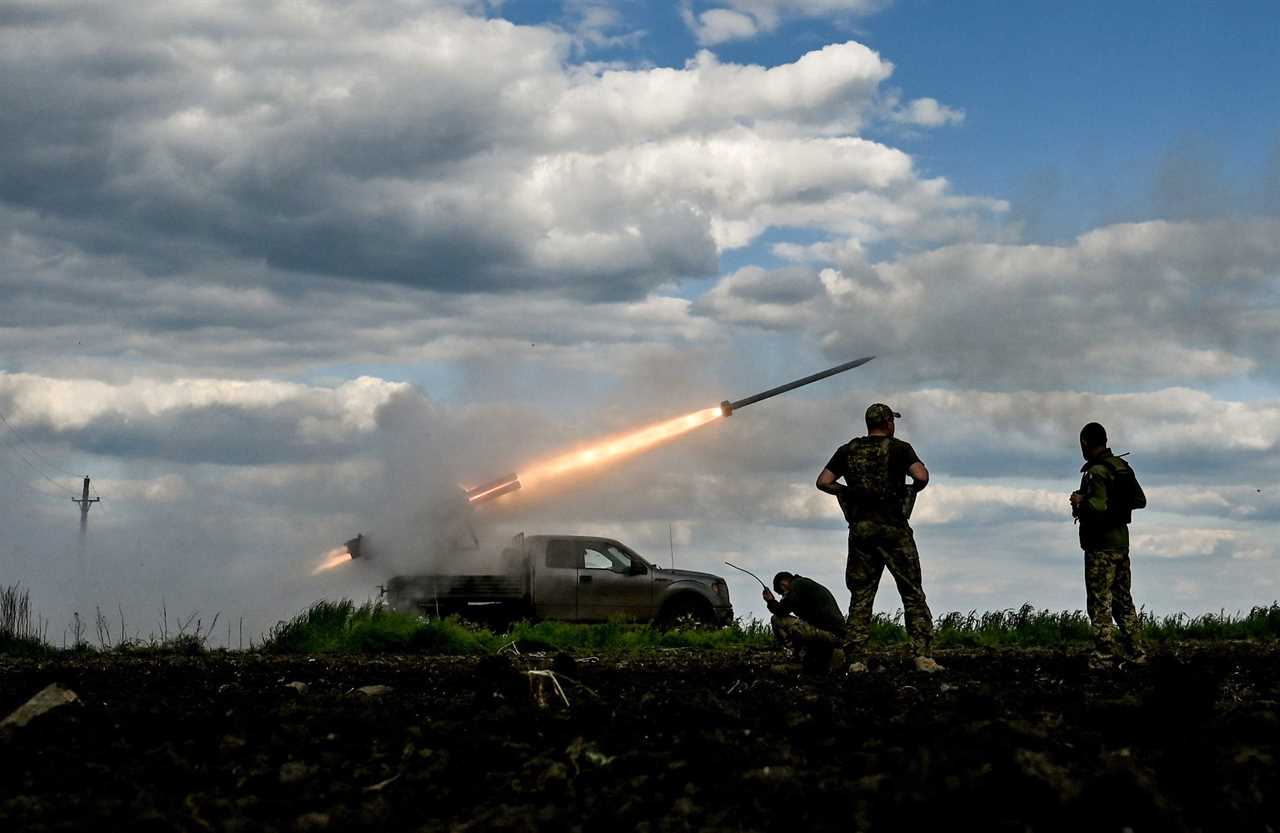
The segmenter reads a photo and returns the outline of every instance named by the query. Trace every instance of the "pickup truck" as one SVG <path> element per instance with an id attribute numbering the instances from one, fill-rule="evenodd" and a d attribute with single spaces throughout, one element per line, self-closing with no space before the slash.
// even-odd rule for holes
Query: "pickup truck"
<path id="1" fill-rule="evenodd" d="M 502 553 L 503 570 L 471 575 L 422 574 L 393 576 L 385 586 L 387 601 L 393 608 L 441 616 L 455 614 L 486 621 L 511 621 L 522 618 L 585 622 L 615 621 L 652 622 L 663 628 L 689 624 L 723 626 L 734 620 L 725 579 L 708 573 L 661 568 L 646 561 L 619 541 L 601 537 L 519 534 Z"/>

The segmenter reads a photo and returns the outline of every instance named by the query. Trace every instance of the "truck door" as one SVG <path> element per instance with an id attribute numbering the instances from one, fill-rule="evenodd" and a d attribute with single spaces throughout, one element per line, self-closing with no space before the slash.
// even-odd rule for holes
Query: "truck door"
<path id="1" fill-rule="evenodd" d="M 534 566 L 534 598 L 535 612 L 538 617 L 571 621 L 578 620 L 577 596 L 578 592 L 577 580 L 582 562 L 582 548 L 578 541 L 550 539 L 545 542 L 545 551 L 531 553 L 530 557 L 539 560 Z"/>
<path id="2" fill-rule="evenodd" d="M 654 612 L 652 602 L 653 582 L 647 565 L 615 542 L 604 540 L 582 542 L 583 563 L 578 576 L 577 606 L 579 619 L 601 621 L 613 619 L 642 620 L 651 618 Z"/>

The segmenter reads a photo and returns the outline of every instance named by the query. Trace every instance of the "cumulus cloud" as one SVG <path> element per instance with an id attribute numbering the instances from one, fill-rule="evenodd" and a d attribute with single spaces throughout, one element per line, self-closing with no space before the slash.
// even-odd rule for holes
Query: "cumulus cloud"
<path id="1" fill-rule="evenodd" d="M 964 110 L 941 105 L 936 99 L 926 97 L 913 100 L 905 105 L 893 108 L 888 119 L 896 123 L 915 127 L 932 128 L 964 122 Z"/>
<path id="2" fill-rule="evenodd" d="M 780 252 L 793 261 L 811 260 L 808 276 L 791 267 L 766 274 L 730 275 L 698 302 L 697 310 L 719 320 L 776 329 L 780 318 L 769 306 L 755 303 L 761 287 L 772 282 L 809 301 L 791 323 L 821 334 L 821 343 L 833 357 L 873 349 L 894 361 L 895 372 L 915 379 L 940 379 L 956 385 L 978 382 L 1041 388 L 1211 380 L 1271 374 L 1277 366 L 1279 312 L 1274 291 L 1280 268 L 1280 223 L 1270 218 L 1178 223 L 1157 221 L 1109 226 L 1084 234 L 1070 245 L 958 244 L 869 263 L 858 246 L 823 244 L 787 247 Z"/>
<path id="3" fill-rule="evenodd" d="M 753 38 L 761 34 L 772 32 L 787 18 L 848 18 L 872 14 L 889 5 L 889 0 L 725 0 L 701 11 L 696 11 L 694 5 L 687 0 L 680 8 L 683 19 L 700 44 L 708 45 Z"/>
<path id="4" fill-rule="evenodd" d="M 35 430 L 44 438 L 74 437 L 84 450 L 121 457 L 154 457 L 191 462 L 266 462 L 340 450 L 351 435 L 374 430 L 376 410 L 407 386 L 363 377 L 326 390 L 282 382 L 205 379 L 182 379 L 171 382 L 140 380 L 116 386 L 93 380 L 51 379 L 24 374 L 0 373 L 0 401 L 14 426 Z"/>
<path id="5" fill-rule="evenodd" d="M 899 192 L 959 215 L 983 208 L 947 202 L 947 194 L 917 186 L 906 155 L 852 135 L 875 110 L 876 91 L 893 66 L 861 43 L 832 44 L 777 67 L 725 64 L 704 51 L 680 68 L 624 68 L 572 63 L 572 36 L 551 26 L 521 26 L 476 16 L 450 4 L 308 3 L 286 5 L 149 3 L 104 7 L 66 1 L 7 18 L 0 27 L 0 69 L 9 81 L 0 95 L 0 123 L 10 152 L 0 162 L 0 201 L 57 225 L 62 238 L 127 258 L 151 274 L 185 268 L 201 257 L 241 258 L 289 272 L 391 282 L 453 292 L 569 288 L 611 298 L 640 296 L 663 282 L 715 273 L 718 250 L 748 243 L 772 225 L 822 224 L 850 202 L 895 202 Z M 887 236 L 902 232 L 863 211 L 859 220 Z M 606 22 L 597 6 L 582 12 L 593 33 Z"/>

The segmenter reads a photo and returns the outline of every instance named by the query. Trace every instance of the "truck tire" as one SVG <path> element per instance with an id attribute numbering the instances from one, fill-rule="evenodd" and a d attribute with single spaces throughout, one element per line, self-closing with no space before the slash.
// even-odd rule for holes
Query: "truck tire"
<path id="1" fill-rule="evenodd" d="M 705 599 L 693 593 L 685 593 L 669 600 L 662 608 L 655 622 L 656 627 L 663 631 L 677 628 L 689 628 L 714 627 L 716 623 L 711 604 Z"/>

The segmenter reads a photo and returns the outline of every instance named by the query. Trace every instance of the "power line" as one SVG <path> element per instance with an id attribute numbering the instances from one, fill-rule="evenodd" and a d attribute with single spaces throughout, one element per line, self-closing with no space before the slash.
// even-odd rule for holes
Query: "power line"
<path id="1" fill-rule="evenodd" d="M 15 445 L 11 442 L 6 444 L 15 454 L 44 480 L 50 484 L 61 493 L 60 497 L 73 490 L 59 484 L 50 477 L 47 473 L 34 463 Z"/>
<path id="2" fill-rule="evenodd" d="M 20 432 L 9 422 L 3 413 L 0 413 L 0 422 L 36 457 L 44 461 L 48 468 L 52 469 L 60 476 L 64 476 L 73 479 L 78 479 L 78 475 L 72 474 L 61 467 L 55 464 L 45 455 L 41 452 Z"/>
<path id="3" fill-rule="evenodd" d="M 67 494 L 59 487 L 59 494 L 53 494 L 47 488 L 43 488 L 43 483 L 39 480 L 32 480 L 16 470 L 8 461 L 8 457 L 0 454 L 0 462 L 5 462 L 5 467 L 13 470 L 15 483 L 20 484 L 33 494 L 45 498 L 63 499 Z M 8 443 L 0 443 L 0 450 L 17 454 Z"/>
<path id="4" fill-rule="evenodd" d="M 86 474 L 83 478 L 82 492 L 79 498 L 74 496 L 70 499 L 77 504 L 80 510 L 80 538 L 82 547 L 86 537 L 89 508 L 94 504 L 102 505 L 100 497 L 92 486 L 90 477 Z M 10 440 L 8 445 L 28 466 L 61 493 L 64 489 L 50 476 L 47 469 L 36 465 Z M 17 431 L 4 415 L 0 412 L 0 421 L 16 439 L 29 449 L 33 455 L 41 459 L 48 465 L 51 461 L 41 453 Z M 89 497 L 92 488 L 94 498 Z M 47 497 L 55 496 L 39 492 Z M 55 464 L 54 469 L 58 468 Z"/>

